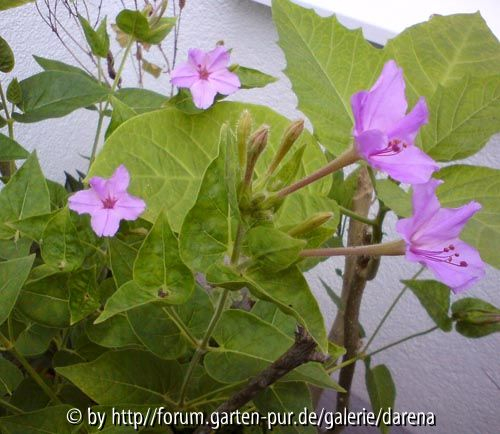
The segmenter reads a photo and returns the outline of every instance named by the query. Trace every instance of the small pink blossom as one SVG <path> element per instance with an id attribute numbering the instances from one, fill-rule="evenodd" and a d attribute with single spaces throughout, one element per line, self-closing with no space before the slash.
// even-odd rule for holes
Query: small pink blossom
<path id="1" fill-rule="evenodd" d="M 459 293 L 469 288 L 485 275 L 485 265 L 481 259 L 478 251 L 458 238 L 461 231 L 467 222 L 482 206 L 478 203 L 473 201 L 459 208 L 442 208 L 435 193 L 436 188 L 443 182 L 433 179 L 426 183 L 413 186 L 413 216 L 398 221 L 396 229 L 403 237 L 406 243 L 406 257 L 409 261 L 418 262 L 428 267 L 434 274 L 437 279 L 450 287 L 454 293 Z"/>
<path id="2" fill-rule="evenodd" d="M 91 178 L 89 182 L 91 189 L 80 191 L 72 195 L 68 200 L 70 209 L 80 214 L 91 214 L 91 227 L 98 236 L 114 236 L 119 228 L 120 220 L 136 220 L 144 211 L 146 207 L 145 202 L 141 199 L 128 194 L 127 190 L 130 181 L 130 177 L 129 173 L 124 165 L 120 165 L 109 179 L 98 177 Z"/>
<path id="3" fill-rule="evenodd" d="M 229 95 L 238 90 L 241 86 L 238 76 L 228 70 L 229 57 L 229 53 L 223 46 L 218 46 L 209 52 L 205 52 L 199 49 L 190 49 L 188 53 L 188 61 L 175 68 L 171 74 L 171 83 L 179 87 L 189 88 L 192 94 L 194 103 L 199 109 L 206 109 L 212 105 L 217 94 Z"/>
<path id="4" fill-rule="evenodd" d="M 405 84 L 402 71 L 392 59 L 385 64 L 379 78 L 369 91 L 360 91 L 352 96 L 351 103 L 355 121 L 354 132 L 355 146 L 358 154 L 372 166 L 385 172 L 398 181 L 411 184 L 425 183 L 429 180 L 433 172 L 439 169 L 436 163 L 413 143 L 421 126 L 428 122 L 428 110 L 425 98 L 421 97 L 410 113 L 406 114 L 407 108 L 407 101 L 405 95 Z"/>

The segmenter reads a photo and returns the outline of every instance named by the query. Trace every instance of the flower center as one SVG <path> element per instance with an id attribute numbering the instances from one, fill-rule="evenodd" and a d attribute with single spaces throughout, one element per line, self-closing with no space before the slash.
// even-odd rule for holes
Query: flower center
<path id="1" fill-rule="evenodd" d="M 202 80 L 208 80 L 210 74 L 205 67 L 200 64 L 198 64 L 198 68 L 199 78 Z"/>
<path id="2" fill-rule="evenodd" d="M 102 202 L 104 209 L 113 209 L 117 201 L 117 199 L 113 198 L 108 196 L 106 199 L 102 200 Z"/>
<path id="3" fill-rule="evenodd" d="M 382 149 L 378 151 L 371 155 L 382 156 L 391 156 L 396 155 L 403 151 L 403 149 L 407 148 L 408 144 L 398 139 L 393 139 L 388 142 L 388 143 L 387 147 Z"/>
<path id="4" fill-rule="evenodd" d="M 460 259 L 460 254 L 454 245 L 450 243 L 450 245 L 444 248 L 440 251 L 436 251 L 420 249 L 412 248 L 411 251 L 416 254 L 434 262 L 441 262 L 446 263 L 453 266 L 462 267 L 466 267 L 469 265 L 466 261 Z"/>

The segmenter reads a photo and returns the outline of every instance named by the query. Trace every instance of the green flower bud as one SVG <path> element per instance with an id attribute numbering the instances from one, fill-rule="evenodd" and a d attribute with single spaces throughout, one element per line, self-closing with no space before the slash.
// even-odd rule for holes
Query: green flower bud
<path id="1" fill-rule="evenodd" d="M 293 228 L 288 231 L 288 235 L 295 237 L 306 234 L 321 226 L 327 222 L 335 215 L 331 212 L 321 212 L 316 214 L 315 214 Z"/>

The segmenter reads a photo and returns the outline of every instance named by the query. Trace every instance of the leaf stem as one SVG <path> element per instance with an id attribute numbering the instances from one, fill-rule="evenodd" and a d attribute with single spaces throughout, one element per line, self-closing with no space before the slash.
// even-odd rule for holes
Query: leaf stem
<path id="1" fill-rule="evenodd" d="M 404 294 L 409 286 L 405 285 L 389 307 L 374 331 L 372 335 L 367 342 L 362 351 L 362 353 L 366 352 L 369 347 L 377 335 L 388 318 Z M 423 271 L 425 267 L 421 267 L 409 280 L 413 280 L 417 278 Z"/>
<path id="2" fill-rule="evenodd" d="M 16 415 L 19 415 L 24 413 L 24 411 L 10 403 L 2 398 L 0 398 L 0 406 L 2 406 L 11 412 Z"/>
<path id="3" fill-rule="evenodd" d="M 47 395 L 52 401 L 58 404 L 61 404 L 61 401 L 55 393 L 40 376 L 33 368 L 23 355 L 17 350 L 11 341 L 7 339 L 4 335 L 0 333 L 0 341 L 7 351 L 11 352 L 14 357 L 16 358 L 26 371 Z"/>
<path id="4" fill-rule="evenodd" d="M 187 340 L 196 348 L 198 347 L 200 343 L 198 339 L 193 335 L 182 319 L 177 313 L 170 305 L 164 308 L 170 318 L 175 324 Z"/>
<path id="5" fill-rule="evenodd" d="M 108 97 L 103 109 L 99 109 L 99 115 L 96 133 L 93 144 L 90 158 L 89 163 L 89 171 L 91 166 L 95 159 L 97 148 L 101 134 L 104 118 L 110 104 L 110 98 Z M 110 90 L 110 96 L 115 92 L 117 87 L 120 82 L 121 77 L 131 49 L 134 42 L 134 38 L 130 37 L 124 53 L 120 64 Z M 97 70 L 100 71 L 100 68 Z"/>
<path id="6" fill-rule="evenodd" d="M 339 205 L 339 209 L 341 213 L 342 214 L 353 219 L 366 224 L 369 225 L 373 226 L 377 224 L 376 220 L 370 219 L 366 217 L 364 217 L 354 212 L 349 209 Z"/>

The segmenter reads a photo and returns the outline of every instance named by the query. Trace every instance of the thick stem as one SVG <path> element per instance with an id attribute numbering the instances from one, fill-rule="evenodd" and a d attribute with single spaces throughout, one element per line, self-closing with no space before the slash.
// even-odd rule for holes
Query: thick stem
<path id="1" fill-rule="evenodd" d="M 99 115 L 98 122 L 91 153 L 89 163 L 89 171 L 91 166 L 95 159 L 97 148 L 101 134 L 104 118 L 110 104 L 110 99 L 109 97 L 105 104 L 103 109 L 99 111 Z M 134 38 L 130 37 L 121 61 L 119 68 L 117 72 L 110 90 L 110 95 L 112 95 L 116 90 L 120 81 L 127 59 L 134 42 Z"/>
<path id="2" fill-rule="evenodd" d="M 61 404 L 60 400 L 55 393 L 40 376 L 33 368 L 27 360 L 3 334 L 0 334 L 0 341 L 7 351 L 8 351 L 16 358 L 26 371 L 38 385 L 47 395 L 53 402 L 57 404 Z"/>
<path id="3" fill-rule="evenodd" d="M 307 249 L 300 252 L 300 256 L 305 257 L 320 257 L 343 256 L 399 256 L 405 254 L 405 242 L 401 240 L 392 242 L 379 244 L 334 248 Z"/>
<path id="4" fill-rule="evenodd" d="M 276 197 L 282 198 L 298 190 L 303 188 L 312 183 L 359 160 L 359 157 L 354 147 L 352 145 L 350 148 L 326 165 L 317 171 L 298 181 L 291 185 L 284 188 L 276 193 Z"/>
<path id="5" fill-rule="evenodd" d="M 301 365 L 310 361 L 319 361 L 326 362 L 327 356 L 320 354 L 316 352 L 316 343 L 308 333 L 301 327 L 299 327 L 294 344 L 278 359 L 256 376 L 250 379 L 246 386 L 234 394 L 225 402 L 218 407 L 215 411 L 217 413 L 230 413 L 240 408 L 253 399 L 256 395 L 270 386 L 291 371 Z M 209 425 L 197 427 L 195 434 L 207 434 L 211 432 L 213 428 Z"/>

